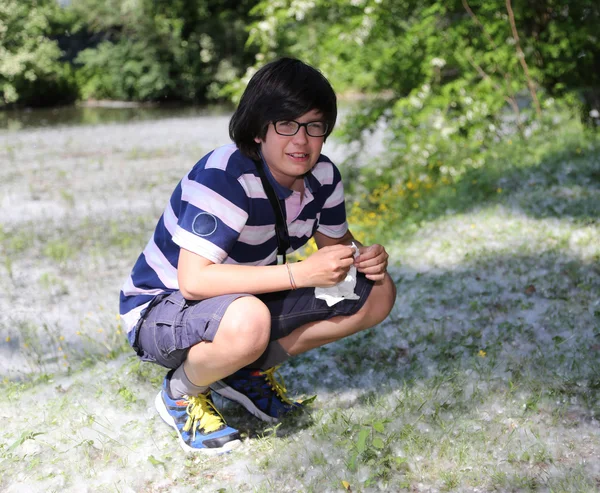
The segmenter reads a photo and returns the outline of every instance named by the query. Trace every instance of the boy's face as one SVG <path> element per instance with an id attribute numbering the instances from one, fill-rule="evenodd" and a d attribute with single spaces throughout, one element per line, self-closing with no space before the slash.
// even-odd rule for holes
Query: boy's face
<path id="1" fill-rule="evenodd" d="M 300 127 L 297 133 L 292 136 L 284 136 L 277 133 L 273 124 L 270 123 L 264 139 L 255 138 L 255 141 L 259 144 L 266 163 L 275 179 L 282 185 L 288 188 L 293 188 L 296 180 L 312 169 L 318 160 L 324 141 L 324 137 L 311 137 L 306 132 L 306 127 Z M 323 122 L 323 115 L 317 110 L 313 110 L 295 119 L 298 123 Z"/>

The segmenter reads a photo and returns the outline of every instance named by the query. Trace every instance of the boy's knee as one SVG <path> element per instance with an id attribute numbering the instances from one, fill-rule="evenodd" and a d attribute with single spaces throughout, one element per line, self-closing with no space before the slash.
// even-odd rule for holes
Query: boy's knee
<path id="1" fill-rule="evenodd" d="M 269 342 L 271 325 L 271 316 L 268 308 L 262 301 L 252 296 L 240 297 L 232 303 L 227 310 L 222 320 L 219 329 L 222 335 L 226 336 L 234 351 L 239 349 L 241 352 L 258 353 L 262 354 Z"/>
<path id="2" fill-rule="evenodd" d="M 380 323 L 386 319 L 390 313 L 394 305 L 396 298 L 396 287 L 390 276 L 386 273 L 385 278 L 379 283 L 375 284 L 372 289 L 366 304 L 362 307 L 361 312 L 363 312 L 365 328 L 371 327 Z"/>

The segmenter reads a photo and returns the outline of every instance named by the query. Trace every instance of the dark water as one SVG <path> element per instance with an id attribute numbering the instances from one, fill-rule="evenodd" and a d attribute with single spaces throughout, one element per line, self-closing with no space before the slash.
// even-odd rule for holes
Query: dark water
<path id="1" fill-rule="evenodd" d="M 51 108 L 8 110 L 0 111 L 0 130 L 7 130 L 12 131 L 40 127 L 54 127 L 64 125 L 90 125 L 110 123 L 122 123 L 178 117 L 215 116 L 230 115 L 234 110 L 233 106 L 223 105 L 196 106 L 170 105 L 142 106 L 115 104 L 102 106 L 68 106 Z"/>

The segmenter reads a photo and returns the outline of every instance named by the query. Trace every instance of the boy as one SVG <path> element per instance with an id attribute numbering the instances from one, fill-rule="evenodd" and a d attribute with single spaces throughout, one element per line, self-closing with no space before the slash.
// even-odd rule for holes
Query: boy
<path id="1" fill-rule="evenodd" d="M 149 242 L 138 259 L 121 292 L 121 313 L 128 328 L 128 338 L 141 360 L 154 362 L 170 369 L 155 402 L 159 415 L 177 431 L 180 443 L 185 450 L 222 453 L 240 444 L 239 432 L 228 426 L 211 401 L 211 390 L 238 403 L 263 420 L 273 422 L 303 405 L 288 398 L 285 387 L 275 379 L 274 369 L 288 358 L 373 326 L 387 318 L 395 299 L 395 286 L 386 271 L 388 255 L 382 245 L 360 246 L 347 227 L 343 188 L 338 170 L 321 152 L 323 144 L 332 131 L 337 117 L 336 95 L 322 73 L 298 60 L 286 58 L 265 65 L 252 77 L 231 120 L 229 131 L 234 144 L 222 146 L 201 159 L 177 186 Z M 315 296 L 315 287 L 331 287 L 344 280 L 352 265 L 358 270 L 354 299 L 345 299 L 331 306 Z M 300 263 L 284 263 L 285 254 L 301 248 L 313 236 L 319 250 Z M 352 243 L 357 245 L 359 255 L 355 258 Z"/>

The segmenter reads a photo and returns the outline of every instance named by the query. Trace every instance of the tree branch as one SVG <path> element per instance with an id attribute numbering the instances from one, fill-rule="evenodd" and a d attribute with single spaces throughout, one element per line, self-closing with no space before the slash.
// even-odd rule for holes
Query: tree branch
<path id="1" fill-rule="evenodd" d="M 519 37 L 511 4 L 511 0 L 506 0 L 506 6 L 514 39 L 515 39 L 517 54 L 526 77 L 529 90 L 535 105 L 537 116 L 541 117 L 542 114 L 540 104 L 536 94 L 535 85 L 530 75 L 527 63 L 526 64 L 525 55 L 521 47 Z"/>
<path id="2" fill-rule="evenodd" d="M 521 129 L 520 112 L 511 85 L 511 78 L 510 74 L 499 69 L 499 71 L 504 77 L 506 84 L 506 92 L 509 96 L 505 96 L 505 100 L 509 103 L 515 112 L 517 117 L 517 121 L 520 131 Z M 493 39 L 487 31 L 482 23 L 470 7 L 468 0 L 462 0 L 462 5 L 478 27 L 479 27 L 490 44 L 495 50 L 499 50 Z M 469 61 L 473 67 L 477 70 L 480 75 L 493 83 L 495 88 L 501 92 L 502 90 L 499 85 L 493 82 L 491 78 L 485 73 L 481 67 L 475 64 L 471 57 Z"/>

